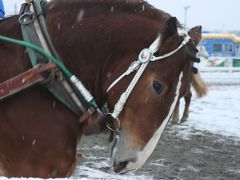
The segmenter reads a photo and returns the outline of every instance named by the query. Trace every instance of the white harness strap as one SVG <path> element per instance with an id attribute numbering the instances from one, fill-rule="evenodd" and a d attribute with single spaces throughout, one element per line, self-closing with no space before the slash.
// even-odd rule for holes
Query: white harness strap
<path id="1" fill-rule="evenodd" d="M 161 36 L 160 36 L 151 44 L 149 48 L 146 48 L 141 51 L 139 55 L 138 60 L 133 62 L 127 70 L 118 78 L 111 84 L 107 90 L 108 93 L 123 77 L 124 77 L 130 74 L 134 71 L 137 70 L 137 72 L 125 92 L 123 92 L 120 98 L 114 107 L 114 111 L 111 115 L 113 118 L 118 119 L 118 117 L 122 110 L 127 100 L 133 89 L 137 83 L 147 66 L 150 61 L 162 60 L 174 54 L 182 48 L 190 39 L 186 31 L 182 30 L 183 29 L 178 29 L 178 34 L 181 36 L 185 36 L 185 37 L 182 43 L 174 50 L 168 53 L 161 56 L 157 57 L 154 56 L 154 52 L 155 54 L 159 48 L 159 44 Z"/>

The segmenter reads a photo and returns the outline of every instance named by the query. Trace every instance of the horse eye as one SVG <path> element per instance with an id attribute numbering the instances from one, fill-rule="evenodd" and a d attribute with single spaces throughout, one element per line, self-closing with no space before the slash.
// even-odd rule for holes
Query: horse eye
<path id="1" fill-rule="evenodd" d="M 158 95 L 159 95 L 163 92 L 164 88 L 164 86 L 162 84 L 155 80 L 153 80 L 152 85 L 153 91 Z"/>

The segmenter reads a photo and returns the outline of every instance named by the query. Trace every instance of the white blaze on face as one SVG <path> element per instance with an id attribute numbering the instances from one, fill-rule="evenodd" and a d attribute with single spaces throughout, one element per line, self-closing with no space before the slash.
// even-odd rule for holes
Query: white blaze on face
<path id="1" fill-rule="evenodd" d="M 161 125 L 148 142 L 145 146 L 143 150 L 138 152 L 138 158 L 136 162 L 129 162 L 125 169 L 122 171 L 128 171 L 140 168 L 146 161 L 153 151 L 159 140 L 170 118 L 174 110 L 179 97 L 180 90 L 182 82 L 181 84 L 181 81 L 183 76 L 183 72 L 180 73 L 180 74 L 178 83 L 176 89 L 176 94 L 173 102 L 170 108 L 169 112 L 167 116 Z"/>

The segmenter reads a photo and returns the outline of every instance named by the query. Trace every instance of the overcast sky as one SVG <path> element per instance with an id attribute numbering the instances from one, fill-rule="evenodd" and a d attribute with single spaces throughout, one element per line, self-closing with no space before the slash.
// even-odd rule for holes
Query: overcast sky
<path id="1" fill-rule="evenodd" d="M 240 30 L 240 11 L 239 13 L 240 5 L 240 0 L 183 0 L 146 0 L 155 6 L 160 9 L 165 11 L 178 18 L 181 23 L 185 23 L 184 12 L 184 7 L 189 6 L 187 13 L 187 26 L 192 27 L 196 25 L 202 25 L 205 30 L 218 30 L 222 31 L 235 30 Z M 5 8 L 7 15 L 14 13 L 14 4 L 16 4 L 18 11 L 21 3 L 25 0 L 3 0 Z"/>

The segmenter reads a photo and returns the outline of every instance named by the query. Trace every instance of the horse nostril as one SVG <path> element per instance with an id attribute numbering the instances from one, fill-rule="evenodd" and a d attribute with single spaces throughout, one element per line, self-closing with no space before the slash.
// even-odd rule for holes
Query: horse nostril
<path id="1" fill-rule="evenodd" d="M 120 174 L 122 170 L 125 169 L 129 161 L 122 161 L 124 162 L 120 162 L 118 163 L 114 162 L 113 167 L 115 173 L 119 173 L 120 171 Z"/>

